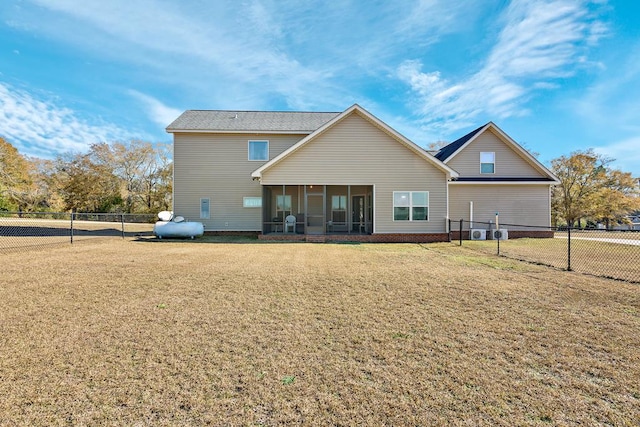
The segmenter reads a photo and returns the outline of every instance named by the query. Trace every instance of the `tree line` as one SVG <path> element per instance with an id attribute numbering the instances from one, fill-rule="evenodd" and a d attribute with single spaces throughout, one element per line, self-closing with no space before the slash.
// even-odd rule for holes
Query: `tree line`
<path id="1" fill-rule="evenodd" d="M 610 164 L 615 160 L 589 150 L 576 151 L 567 156 L 562 156 L 551 161 L 551 170 L 561 183 L 553 187 L 552 198 L 552 220 L 554 225 L 564 225 L 572 227 L 581 227 L 597 223 L 604 224 L 607 229 L 618 224 L 629 224 L 629 215 L 640 210 L 640 187 L 639 178 L 634 176 L 630 173 L 611 168 Z"/>
<path id="2" fill-rule="evenodd" d="M 136 140 L 127 142 L 99 143 L 91 145 L 87 153 L 68 153 L 49 160 L 22 156 L 15 147 L 0 136 L 0 211 L 13 211 L 32 212 L 36 211 L 101 213 L 106 212 L 139 213 L 155 213 L 172 208 L 172 170 L 171 149 L 169 144 L 157 144 Z M 618 223 L 627 223 L 630 214 L 640 209 L 640 194 L 637 176 L 609 167 L 613 160 L 589 150 L 575 152 L 552 160 L 550 168 L 561 182 L 552 189 L 552 221 L 554 226 L 580 226 L 603 222 L 607 228 Z"/>
<path id="3" fill-rule="evenodd" d="M 100 213 L 110 212 L 129 213 L 154 213 L 172 208 L 172 172 L 171 148 L 169 144 L 153 144 L 149 142 L 134 140 L 127 142 L 99 143 L 93 144 L 86 153 L 69 153 L 57 156 L 54 160 L 22 156 L 11 143 L 0 137 L 0 211 L 31 212 L 77 212 Z"/>

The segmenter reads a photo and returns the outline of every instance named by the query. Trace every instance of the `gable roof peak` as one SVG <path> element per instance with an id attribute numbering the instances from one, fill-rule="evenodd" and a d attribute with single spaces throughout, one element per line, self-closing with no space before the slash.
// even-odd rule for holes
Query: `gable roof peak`
<path id="1" fill-rule="evenodd" d="M 487 128 L 491 125 L 495 126 L 492 121 L 485 124 L 475 129 L 447 145 L 441 148 L 435 155 L 437 159 L 444 162 L 457 152 L 471 139 L 483 130 Z"/>
<path id="2" fill-rule="evenodd" d="M 335 126 L 347 117 L 355 112 L 370 123 L 378 127 L 392 138 L 416 153 L 419 156 L 432 163 L 449 177 L 458 177 L 458 173 L 444 163 L 439 161 L 431 154 L 408 139 L 389 126 L 371 113 L 356 103 L 337 115 L 301 140 L 263 165 L 252 173 L 252 178 L 256 179 L 260 179 L 264 171 L 272 167 L 302 147 L 315 139 L 329 129 Z"/>
<path id="3" fill-rule="evenodd" d="M 525 149 L 521 146 L 494 123 L 490 121 L 448 145 L 444 147 L 434 156 L 441 161 L 447 163 L 480 135 L 490 129 L 501 140 L 524 159 L 554 182 L 559 182 L 556 176 Z"/>

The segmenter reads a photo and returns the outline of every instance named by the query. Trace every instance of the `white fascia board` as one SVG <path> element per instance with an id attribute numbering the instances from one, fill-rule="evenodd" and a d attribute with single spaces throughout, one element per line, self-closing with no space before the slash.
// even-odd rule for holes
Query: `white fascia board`
<path id="1" fill-rule="evenodd" d="M 492 122 L 489 124 L 499 133 L 503 140 L 507 141 L 510 145 L 518 151 L 531 164 L 542 172 L 550 178 L 552 178 L 556 184 L 560 183 L 559 179 L 547 168 L 541 163 L 532 155 L 509 136 L 496 125 Z"/>

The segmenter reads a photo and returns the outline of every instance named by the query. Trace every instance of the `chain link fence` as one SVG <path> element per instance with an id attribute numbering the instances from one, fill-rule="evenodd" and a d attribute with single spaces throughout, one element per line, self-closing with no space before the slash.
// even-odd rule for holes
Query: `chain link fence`
<path id="1" fill-rule="evenodd" d="M 156 220 L 156 216 L 152 214 L 91 213 L 9 212 L 0 212 L 0 252 L 9 251 L 60 244 L 72 244 L 79 241 L 100 238 L 120 238 L 140 236 L 149 236 L 153 234 L 153 225 Z"/>
<path id="2" fill-rule="evenodd" d="M 495 223 L 461 221 L 450 221 L 451 240 L 459 244 L 486 253 L 549 266 L 565 270 L 580 272 L 593 275 L 636 283 L 640 283 L 640 232 L 612 230 L 562 227 L 542 227 L 499 223 L 497 230 Z"/>
<path id="3" fill-rule="evenodd" d="M 460 221 L 450 221 L 450 235 L 452 241 L 481 252 L 583 273 L 636 283 L 640 283 L 640 232 L 580 228 L 531 226 L 500 223 L 497 230 L 495 223 Z M 50 213 L 0 212 L 0 252 L 63 244 L 72 244 L 79 241 L 101 238 L 121 238 L 141 236 L 152 236 L 156 215 L 149 214 L 93 213 Z"/>

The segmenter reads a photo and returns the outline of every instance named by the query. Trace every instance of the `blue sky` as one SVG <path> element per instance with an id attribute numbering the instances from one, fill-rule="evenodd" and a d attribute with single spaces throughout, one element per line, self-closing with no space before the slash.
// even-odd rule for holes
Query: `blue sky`
<path id="1" fill-rule="evenodd" d="M 342 111 L 356 102 L 424 148 L 435 141 L 452 141 L 491 120 L 517 141 L 537 153 L 542 163 L 576 150 L 591 148 L 618 160 L 612 165 L 640 177 L 640 2 L 633 0 L 424 0 L 420 1 L 190 0 L 1 0 L 0 5 L 0 134 L 26 155 L 50 158 L 60 153 L 86 150 L 90 143 L 141 139 L 153 142 L 172 141 L 163 129 L 185 109 L 297 110 Z"/>

